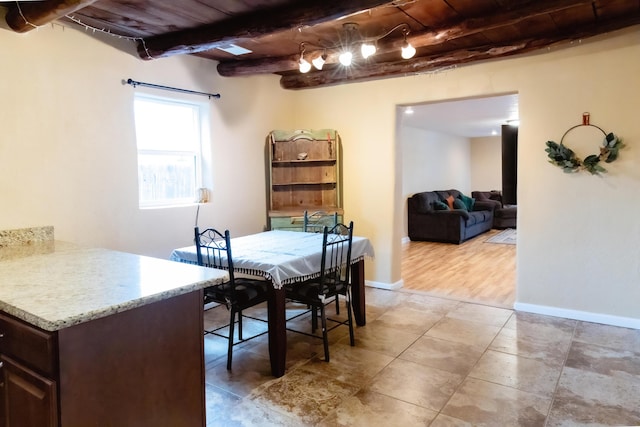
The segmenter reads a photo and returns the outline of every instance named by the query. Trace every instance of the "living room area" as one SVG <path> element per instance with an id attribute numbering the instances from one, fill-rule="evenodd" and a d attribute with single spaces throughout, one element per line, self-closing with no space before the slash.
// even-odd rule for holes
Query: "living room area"
<path id="1" fill-rule="evenodd" d="M 405 201 L 401 272 L 404 290 L 506 308 L 513 308 L 516 288 L 517 144 L 518 94 L 500 95 L 398 107 L 399 138 L 402 154 L 402 190 Z M 432 209 L 441 209 L 449 212 L 437 212 Z"/>

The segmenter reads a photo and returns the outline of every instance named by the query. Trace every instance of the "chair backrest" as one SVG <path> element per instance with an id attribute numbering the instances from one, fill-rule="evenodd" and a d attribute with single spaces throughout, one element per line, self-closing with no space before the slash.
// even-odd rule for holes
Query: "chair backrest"
<path id="1" fill-rule="evenodd" d="M 330 228 L 324 225 L 323 234 L 323 249 L 321 261 L 321 270 L 320 283 L 327 281 L 341 282 L 345 284 L 349 283 L 351 259 L 351 251 L 353 232 L 353 221 L 351 221 L 348 226 L 339 223 Z"/>
<path id="2" fill-rule="evenodd" d="M 224 234 L 213 228 L 206 229 L 200 233 L 198 226 L 194 230 L 198 265 L 228 270 L 231 283 L 234 283 L 234 273 L 229 231 L 225 229 Z"/>
<path id="3" fill-rule="evenodd" d="M 336 211 L 332 214 L 325 211 L 316 211 L 310 214 L 305 209 L 303 220 L 303 232 L 315 232 L 319 233 L 322 232 L 325 226 L 331 228 L 335 227 L 338 223 L 338 215 Z"/>

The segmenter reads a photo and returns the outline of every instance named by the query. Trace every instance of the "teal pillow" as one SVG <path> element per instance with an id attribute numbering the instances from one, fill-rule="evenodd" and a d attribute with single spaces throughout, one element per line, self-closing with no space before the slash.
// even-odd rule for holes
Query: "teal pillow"
<path id="1" fill-rule="evenodd" d="M 449 210 L 449 206 L 445 203 L 441 201 L 435 201 L 434 203 L 433 201 L 433 206 L 434 210 Z"/>
<path id="2" fill-rule="evenodd" d="M 464 202 L 460 199 L 455 199 L 453 203 L 454 209 L 461 209 L 466 211 L 467 209 L 467 207 Z"/>
<path id="3" fill-rule="evenodd" d="M 473 211 L 473 208 L 475 204 L 475 198 L 469 197 L 461 193 L 460 193 L 459 197 L 462 202 L 463 202 L 465 206 L 467 211 Z"/>

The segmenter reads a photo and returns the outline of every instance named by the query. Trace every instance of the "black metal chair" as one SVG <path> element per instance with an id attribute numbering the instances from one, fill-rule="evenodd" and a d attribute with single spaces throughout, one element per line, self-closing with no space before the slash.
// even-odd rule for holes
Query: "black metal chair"
<path id="1" fill-rule="evenodd" d="M 335 227 L 338 223 L 338 215 L 336 211 L 332 214 L 325 211 L 316 211 L 310 214 L 305 209 L 303 219 L 303 232 L 315 232 L 319 233 L 323 232 L 324 225 L 330 228 Z"/>
<path id="2" fill-rule="evenodd" d="M 243 339 L 242 318 L 246 317 L 262 321 L 266 320 L 244 315 L 241 311 L 267 301 L 268 288 L 271 284 L 266 279 L 235 277 L 230 241 L 230 235 L 228 230 L 222 233 L 210 227 L 201 232 L 195 226 L 195 240 L 198 265 L 228 270 L 229 274 L 229 281 L 221 284 L 208 287 L 204 289 L 204 305 L 213 302 L 225 305 L 230 312 L 230 319 L 229 324 L 210 330 L 205 330 L 205 334 L 211 334 L 228 339 L 227 369 L 231 371 L 232 359 L 232 350 L 233 346 L 257 337 L 268 331 Z M 238 341 L 234 342 L 234 331 L 236 312 L 238 316 Z M 228 326 L 229 327 L 228 336 L 218 331 Z"/>
<path id="3" fill-rule="evenodd" d="M 353 232 L 353 222 L 349 222 L 349 226 L 340 223 L 330 228 L 324 226 L 323 233 L 322 254 L 320 276 L 301 283 L 293 283 L 285 286 L 286 297 L 290 300 L 310 306 L 312 315 L 312 332 L 315 332 L 317 321 L 317 313 L 320 312 L 325 361 L 329 362 L 328 332 L 341 325 L 347 325 L 349 329 L 351 347 L 355 345 L 352 316 L 351 299 L 350 268 L 351 260 L 351 248 Z M 347 320 L 342 320 L 327 318 L 325 311 L 325 301 L 329 298 L 338 296 L 342 295 L 346 297 L 347 307 Z M 301 331 L 287 328 L 289 330 L 318 338 L 318 336 Z M 337 323 L 332 327 L 327 329 L 327 320 Z M 287 320 L 291 320 L 303 314 L 301 314 Z"/>
<path id="4" fill-rule="evenodd" d="M 322 233 L 325 226 L 331 229 L 338 224 L 338 215 L 336 211 L 332 214 L 325 211 L 316 211 L 310 214 L 305 209 L 303 219 L 303 232 L 309 232 Z M 337 294 L 335 298 L 336 310 L 336 314 L 340 313 L 339 297 Z"/>

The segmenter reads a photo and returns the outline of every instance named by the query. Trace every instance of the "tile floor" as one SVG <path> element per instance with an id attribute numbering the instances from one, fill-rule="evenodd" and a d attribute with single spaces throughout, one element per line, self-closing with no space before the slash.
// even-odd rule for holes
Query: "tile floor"
<path id="1" fill-rule="evenodd" d="M 640 425 L 640 331 L 559 318 L 515 312 L 511 310 L 439 298 L 423 294 L 367 288 L 367 326 L 355 328 L 356 347 L 349 347 L 347 327 L 342 326 L 331 332 L 330 363 L 322 361 L 322 341 L 294 333 L 288 335 L 287 374 L 281 378 L 273 378 L 270 374 L 266 335 L 235 347 L 232 372 L 226 371 L 226 340 L 208 335 L 205 339 L 207 426 L 521 426 Z M 205 311 L 205 328 L 227 319 L 227 313 L 223 307 Z M 265 323 L 248 320 L 244 332 L 263 330 Z M 310 328 L 310 319 L 302 318 L 290 323 L 295 327 Z M 261 306 L 252 313 L 260 317 L 266 314 Z"/>

